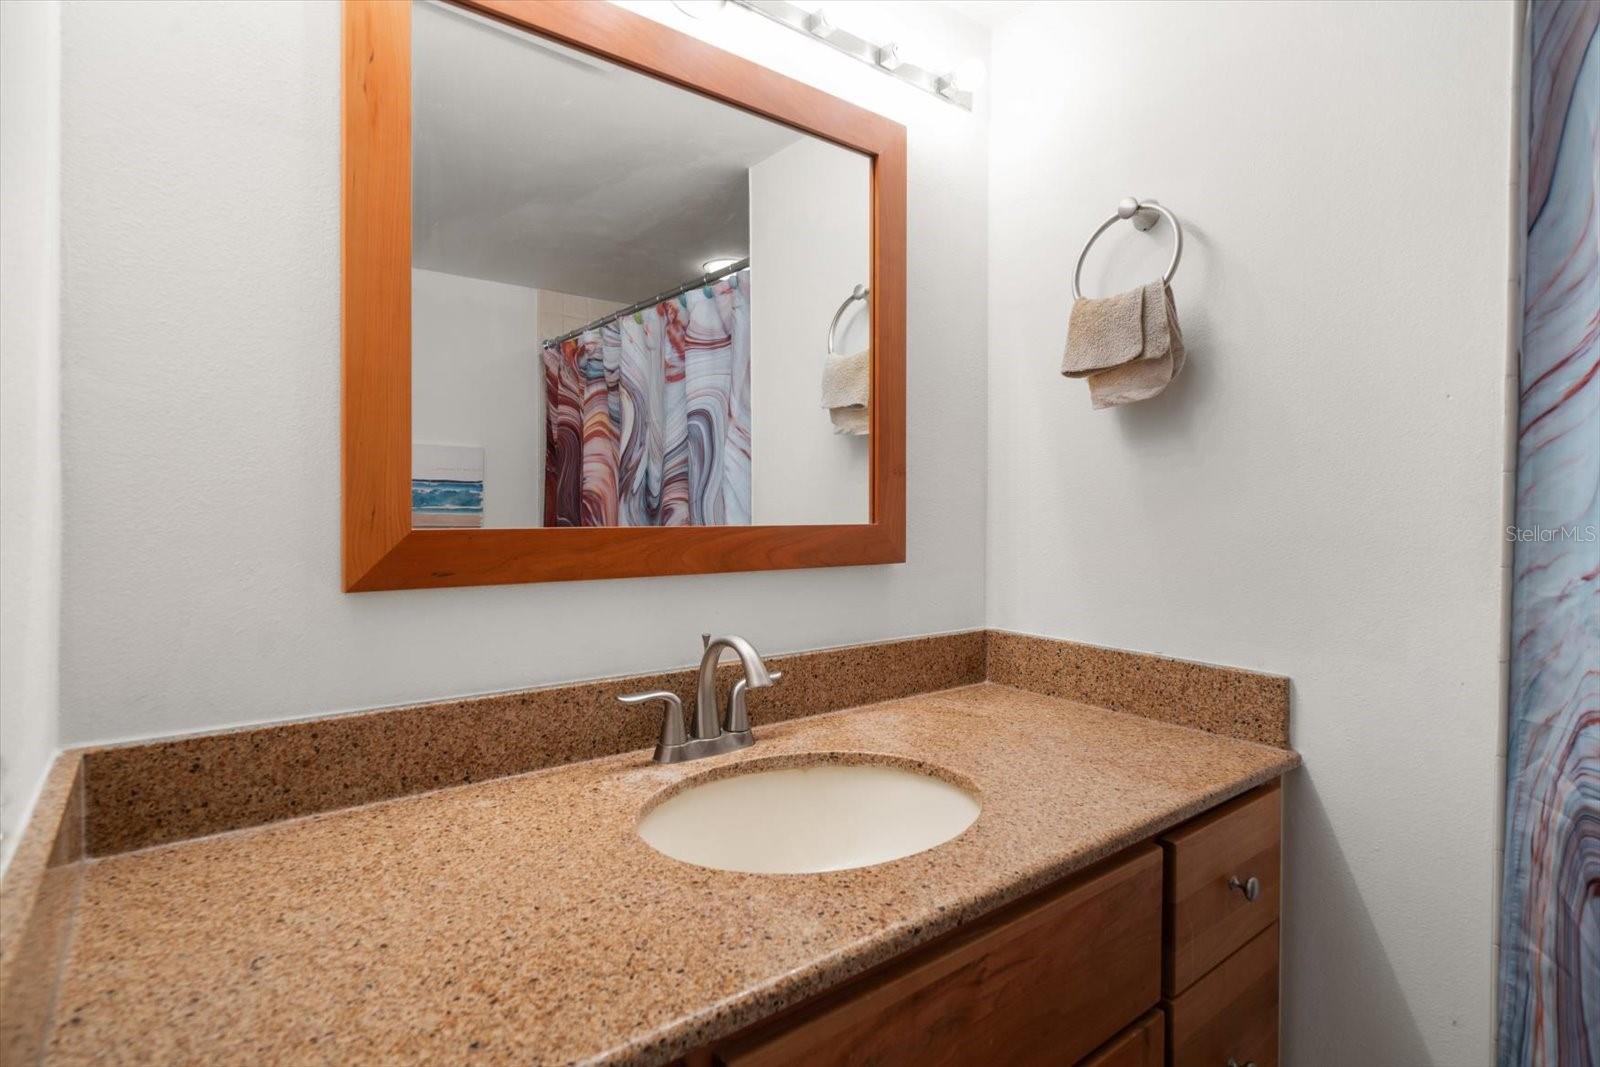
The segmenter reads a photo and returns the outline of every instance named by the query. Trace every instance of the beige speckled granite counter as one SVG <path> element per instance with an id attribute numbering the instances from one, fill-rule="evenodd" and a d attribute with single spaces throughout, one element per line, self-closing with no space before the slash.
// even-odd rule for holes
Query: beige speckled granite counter
<path id="1" fill-rule="evenodd" d="M 989 683 L 767 726 L 751 750 L 666 768 L 637 752 L 96 860 L 87 865 L 47 1062 L 271 1064 L 657 1062 L 724 1035 L 1296 766 L 1294 753 Z M 939 848 L 876 867 L 808 876 L 761 876 L 692 868 L 655 853 L 633 833 L 637 814 L 657 792 L 730 763 L 790 759 L 802 752 L 873 753 L 931 763 L 979 784 L 984 811 L 966 834 Z"/>
<path id="2" fill-rule="evenodd" d="M 68 941 L 75 903 L 84 871 L 82 760 L 78 753 L 65 753 L 52 764 L 0 887 L 0 1065 L 7 1067 L 38 1062 L 47 1037 L 60 966 Z"/>
<path id="3" fill-rule="evenodd" d="M 201 735 L 94 748 L 85 751 L 87 851 L 93 856 L 113 853 L 581 761 L 654 745 L 660 722 L 646 709 L 624 709 L 615 702 L 619 694 L 670 688 L 692 707 L 698 670 L 689 667 L 662 673 L 556 684 L 529 690 L 251 727 Z M 756 725 L 984 681 L 986 633 L 974 631 L 870 643 L 767 657 L 768 667 L 785 672 L 784 685 L 756 691 L 749 700 Z M 738 665 L 729 662 L 719 670 L 722 693 L 730 689 Z"/>

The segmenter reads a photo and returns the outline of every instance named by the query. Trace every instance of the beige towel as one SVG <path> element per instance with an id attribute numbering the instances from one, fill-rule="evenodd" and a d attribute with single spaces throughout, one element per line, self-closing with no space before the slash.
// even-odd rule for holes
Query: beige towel
<path id="1" fill-rule="evenodd" d="M 1087 378 L 1094 409 L 1123 405 L 1152 397 L 1164 390 L 1182 369 L 1186 354 L 1171 291 L 1160 280 L 1103 301 L 1079 299 L 1074 303 L 1062 371 L 1065 376 Z M 1132 325 L 1131 314 L 1135 307 L 1139 313 L 1137 326 Z"/>
<path id="2" fill-rule="evenodd" d="M 825 358 L 822 383 L 822 406 L 827 408 L 836 434 L 867 435 L 870 431 L 870 417 L 871 365 L 870 350 L 865 350 L 849 355 L 831 353 Z"/>
<path id="3" fill-rule="evenodd" d="M 1081 377 L 1137 359 L 1144 353 L 1145 287 L 1102 299 L 1077 299 L 1072 306 L 1067 343 L 1062 364 L 1062 374 L 1069 377 Z"/>
<path id="4" fill-rule="evenodd" d="M 1097 410 L 1131 403 L 1157 396 L 1179 375 L 1185 363 L 1186 352 L 1171 293 L 1162 285 L 1162 296 L 1157 300 L 1146 297 L 1146 356 L 1089 376 L 1088 381 L 1092 405 Z M 1147 311 L 1153 308 L 1161 310 L 1154 317 Z"/>

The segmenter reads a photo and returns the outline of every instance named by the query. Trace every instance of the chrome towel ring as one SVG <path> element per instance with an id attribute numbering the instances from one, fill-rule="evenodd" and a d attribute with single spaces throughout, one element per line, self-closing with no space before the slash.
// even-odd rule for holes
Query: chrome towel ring
<path id="1" fill-rule="evenodd" d="M 866 300 L 870 293 L 870 289 L 863 285 L 858 284 L 840 306 L 833 317 L 828 330 L 827 347 L 827 354 L 832 355 L 838 354 L 835 349 L 837 328 L 843 316 L 852 303 L 858 300 Z"/>
<path id="2" fill-rule="evenodd" d="M 1108 229 L 1120 220 L 1131 219 L 1136 229 L 1147 232 L 1163 217 L 1171 224 L 1174 236 L 1174 248 L 1171 260 L 1163 276 L 1163 283 L 1169 285 L 1178 267 L 1183 247 L 1183 233 L 1181 225 L 1175 215 L 1165 207 L 1153 201 L 1143 202 L 1129 196 L 1120 202 L 1116 212 L 1096 229 L 1086 243 L 1078 258 L 1072 279 L 1072 292 L 1075 300 L 1084 298 L 1080 286 L 1081 271 L 1090 249 L 1096 240 Z"/>

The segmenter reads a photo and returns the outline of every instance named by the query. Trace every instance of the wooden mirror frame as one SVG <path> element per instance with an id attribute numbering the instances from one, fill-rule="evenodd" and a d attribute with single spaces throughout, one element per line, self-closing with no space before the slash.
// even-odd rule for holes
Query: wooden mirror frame
<path id="1" fill-rule="evenodd" d="M 412 529 L 411 512 L 412 446 L 411 421 L 411 8 L 409 0 L 345 0 L 343 73 L 342 390 L 343 580 L 345 591 L 458 586 L 891 563 L 905 561 L 905 130 L 896 123 L 632 13 L 596 0 L 453 0 L 459 5 L 865 154 L 871 158 L 871 306 L 872 356 L 870 523 L 849 525 Z"/>

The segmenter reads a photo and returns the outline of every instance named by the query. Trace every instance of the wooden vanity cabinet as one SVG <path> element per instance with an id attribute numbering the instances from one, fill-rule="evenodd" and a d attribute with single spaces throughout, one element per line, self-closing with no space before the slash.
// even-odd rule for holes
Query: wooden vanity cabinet
<path id="1" fill-rule="evenodd" d="M 1167 1023 L 1170 1033 L 1170 1061 L 1173 1067 L 1213 1067 L 1231 1062 L 1240 1066 L 1278 1067 L 1278 924 L 1274 923 L 1183 993 L 1164 1002 Z"/>
<path id="2" fill-rule="evenodd" d="M 1067 1064 L 1088 1055 L 1155 1003 L 1159 995 L 1161 939 L 1162 859 L 1160 850 L 1147 844 L 977 923 L 860 979 L 838 993 L 717 1049 L 717 1061 L 731 1067 L 868 1062 L 875 1065 Z"/>
<path id="3" fill-rule="evenodd" d="M 1169 1067 L 1219 1067 L 1231 1061 L 1241 1066 L 1276 1067 L 1278 1060 L 1279 914 L 1281 879 L 1281 789 L 1275 781 L 1161 835 L 1165 863 L 1165 931 L 1163 990 Z"/>
<path id="4" fill-rule="evenodd" d="M 825 993 L 685 1058 L 689 1066 L 766 1067 L 803 1064 L 870 1064 L 879 1067 L 997 1064 L 1076 1065 L 1080 1067 L 1220 1067 L 1229 1062 L 1277 1067 L 1279 829 L 1279 785 L 1272 783 L 874 969 L 831 992 Z"/>
<path id="5" fill-rule="evenodd" d="M 1179 994 L 1278 919 L 1281 860 L 1280 790 L 1274 782 L 1164 833 L 1159 840 L 1165 853 L 1167 946 L 1164 956 L 1163 994 L 1169 998 Z"/>
<path id="6" fill-rule="evenodd" d="M 1156 1008 L 1115 1037 L 1104 1046 L 1079 1063 L 1078 1067 L 1165 1067 L 1165 1021 L 1163 1012 Z"/>

